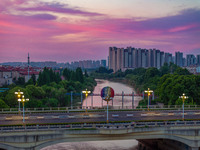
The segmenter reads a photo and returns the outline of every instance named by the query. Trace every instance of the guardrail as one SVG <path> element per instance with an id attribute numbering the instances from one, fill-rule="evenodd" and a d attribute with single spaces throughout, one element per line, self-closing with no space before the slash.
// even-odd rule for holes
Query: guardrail
<path id="1" fill-rule="evenodd" d="M 24 131 L 43 130 L 53 130 L 74 129 L 113 129 L 117 129 L 136 128 L 144 128 L 165 127 L 184 126 L 198 126 L 200 125 L 200 121 L 166 121 L 162 122 L 138 122 L 124 123 L 106 124 L 92 124 L 88 123 L 80 124 L 75 124 L 57 125 L 41 125 L 23 126 L 14 126 L 0 127 L 0 132 L 20 131 Z"/>
<path id="2" fill-rule="evenodd" d="M 39 108 L 27 108 L 25 109 L 26 113 L 29 112 L 29 113 L 34 112 L 72 112 L 81 111 L 85 111 L 86 107 L 76 106 L 78 107 L 57 107 Z M 150 110 L 171 110 L 169 109 L 176 110 L 180 110 L 182 109 L 182 105 L 166 105 L 162 106 L 154 105 L 150 105 Z M 147 106 L 138 106 L 137 108 L 133 108 L 130 106 L 123 106 L 125 107 L 117 106 L 109 106 L 109 110 L 133 110 L 138 111 L 147 109 Z M 18 108 L 0 108 L 0 113 L 17 113 L 19 112 Z M 89 107 L 91 106 L 87 107 L 87 110 L 96 111 L 101 110 L 105 110 L 107 109 L 105 105 L 105 107 Z M 200 109 L 200 105 L 185 105 L 184 107 L 186 110 L 189 109 Z"/>

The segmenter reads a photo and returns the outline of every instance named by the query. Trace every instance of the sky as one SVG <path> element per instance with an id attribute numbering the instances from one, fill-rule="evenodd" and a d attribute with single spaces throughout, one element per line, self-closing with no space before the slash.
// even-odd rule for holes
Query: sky
<path id="1" fill-rule="evenodd" d="M 162 51 L 169 52 L 174 55 L 176 50 L 187 54 L 200 54 L 200 0 L 0 0 L 0 62 L 25 62 L 29 52 L 31 61 L 48 61 L 67 62 L 83 60 L 94 60 L 107 59 L 109 47 L 115 46 L 118 47 L 125 47 L 130 46 L 138 48 L 144 48 L 148 49 L 153 48 L 159 49 Z"/>

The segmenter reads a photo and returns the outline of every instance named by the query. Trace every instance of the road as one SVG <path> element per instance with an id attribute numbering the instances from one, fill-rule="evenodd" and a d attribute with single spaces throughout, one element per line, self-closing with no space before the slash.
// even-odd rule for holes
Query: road
<path id="1" fill-rule="evenodd" d="M 48 123 L 65 123 L 80 122 L 84 123 L 85 122 L 106 121 L 106 111 L 104 112 L 90 112 L 84 113 L 86 112 L 56 113 L 50 113 L 26 114 L 25 119 L 25 123 L 34 123 L 38 124 L 43 123 L 43 124 Z M 123 111 L 109 112 L 109 121 L 129 121 L 150 120 L 148 121 L 155 120 L 164 120 L 177 119 L 181 120 L 182 118 L 182 111 L 174 110 L 164 110 L 162 111 L 148 111 L 150 112 L 144 111 Z M 0 117 L 0 125 L 23 124 L 22 123 L 22 114 L 1 114 Z M 200 110 L 186 110 L 184 114 L 185 114 L 185 119 L 200 119 Z"/>

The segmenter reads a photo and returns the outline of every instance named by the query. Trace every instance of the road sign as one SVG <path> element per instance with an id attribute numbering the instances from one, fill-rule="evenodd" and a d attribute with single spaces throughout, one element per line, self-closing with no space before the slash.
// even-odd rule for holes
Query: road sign
<path id="1" fill-rule="evenodd" d="M 112 100 L 114 97 L 114 90 L 110 87 L 106 86 L 108 87 L 104 87 L 101 91 L 101 96 L 103 100 L 108 101 Z"/>

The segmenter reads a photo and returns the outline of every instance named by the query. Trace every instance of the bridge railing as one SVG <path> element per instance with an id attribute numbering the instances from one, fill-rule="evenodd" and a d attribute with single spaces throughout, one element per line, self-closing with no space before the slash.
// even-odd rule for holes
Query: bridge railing
<path id="1" fill-rule="evenodd" d="M 79 106 L 75 107 L 54 107 L 36 108 L 27 108 L 25 109 L 26 113 L 29 112 L 29 113 L 34 112 L 66 112 L 81 111 L 85 111 L 86 107 L 84 106 Z M 169 109 L 178 110 L 182 109 L 182 105 L 162 105 L 164 106 L 156 105 L 150 105 L 150 110 L 167 110 Z M 119 106 L 109 106 L 109 109 L 112 110 L 133 110 L 138 111 L 142 110 L 147 109 L 147 106 L 139 106 L 135 108 L 132 108 L 132 106 L 123 106 L 125 107 Z M 18 108 L 0 108 L 0 113 L 18 113 Z M 89 106 L 88 105 L 87 110 L 93 110 L 91 111 L 100 110 L 106 110 L 106 106 L 100 107 L 93 107 Z M 200 105 L 185 105 L 184 108 L 187 109 L 200 109 Z"/>
<path id="2" fill-rule="evenodd" d="M 106 124 L 85 124 L 87 123 L 81 124 L 75 124 L 57 125 L 42 125 L 24 126 L 16 126 L 0 127 L 0 132 L 8 132 L 13 131 L 15 132 L 20 131 L 24 131 L 43 130 L 56 130 L 75 129 L 115 129 L 138 128 L 150 128 L 165 127 L 184 126 L 198 126 L 200 125 L 200 121 L 167 121 L 163 122 L 140 122 L 124 123 Z"/>

